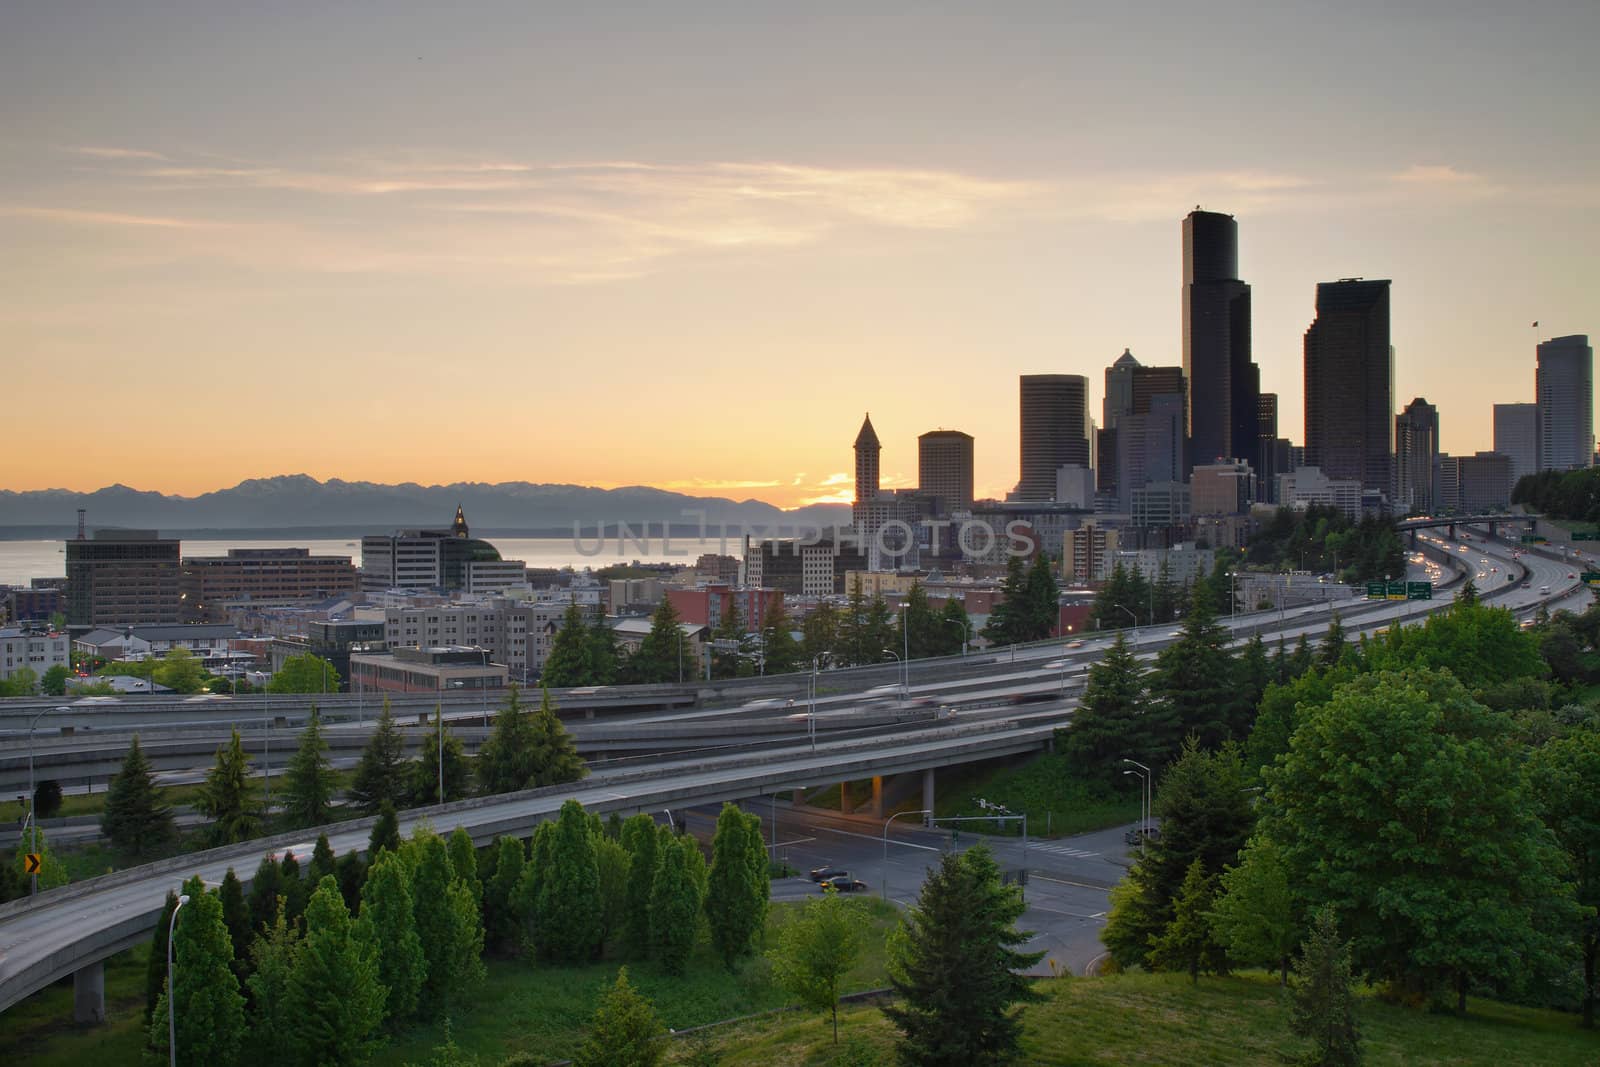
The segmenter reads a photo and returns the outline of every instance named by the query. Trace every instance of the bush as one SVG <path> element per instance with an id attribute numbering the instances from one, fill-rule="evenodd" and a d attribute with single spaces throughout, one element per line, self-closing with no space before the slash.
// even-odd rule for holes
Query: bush
<path id="1" fill-rule="evenodd" d="M 62 790 L 58 781 L 53 779 L 38 781 L 34 796 L 34 810 L 36 818 L 53 818 L 62 808 Z"/>

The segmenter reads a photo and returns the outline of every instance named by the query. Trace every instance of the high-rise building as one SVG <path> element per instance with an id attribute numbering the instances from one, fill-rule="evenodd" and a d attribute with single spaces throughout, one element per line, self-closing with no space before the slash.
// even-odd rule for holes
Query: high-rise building
<path id="1" fill-rule="evenodd" d="M 1014 496 L 1021 501 L 1049 501 L 1054 497 L 1058 469 L 1065 466 L 1090 467 L 1090 420 L 1087 379 L 1083 375 L 1042 374 L 1020 376 L 1020 479 Z"/>
<path id="2" fill-rule="evenodd" d="M 1317 316 L 1304 336 L 1305 422 L 1305 465 L 1318 467 L 1329 480 L 1358 480 L 1364 491 L 1386 495 L 1392 491 L 1393 436 L 1393 353 L 1390 343 L 1390 280 L 1345 279 L 1317 285 Z"/>
<path id="3" fill-rule="evenodd" d="M 1105 391 L 1102 403 L 1102 420 L 1096 432 L 1094 464 L 1097 476 L 1096 487 L 1100 493 L 1114 493 L 1118 487 L 1117 446 L 1117 428 L 1122 417 L 1133 413 L 1133 373 L 1140 365 L 1129 349 L 1125 350 L 1105 371 Z"/>
<path id="4" fill-rule="evenodd" d="M 67 619 L 69 627 L 80 628 L 180 623 L 181 617 L 180 561 L 181 541 L 162 538 L 153 530 L 104 529 L 95 531 L 92 539 L 68 540 L 65 544 L 67 587 Z"/>
<path id="5" fill-rule="evenodd" d="M 1593 424 L 1593 352 L 1586 335 L 1572 335 L 1550 339 L 1537 345 L 1536 402 L 1538 408 L 1539 470 L 1570 470 L 1593 466 L 1595 443 Z"/>
<path id="6" fill-rule="evenodd" d="M 520 573 L 525 580 L 525 563 L 502 560 L 499 551 L 487 541 L 472 538 L 460 506 L 450 529 L 407 530 L 391 534 L 365 536 L 362 540 L 361 589 L 368 591 L 380 591 L 393 588 L 430 589 L 445 591 L 489 591 L 506 587 Z"/>
<path id="7" fill-rule="evenodd" d="M 970 509 L 974 496 L 974 437 L 961 431 L 940 429 L 922 434 L 918 437 L 919 493 L 934 498 L 937 511 L 945 515 Z"/>
<path id="8" fill-rule="evenodd" d="M 1277 393 L 1259 393 L 1257 406 L 1258 416 L 1257 432 L 1258 436 L 1257 454 L 1258 465 L 1256 472 L 1258 498 L 1268 503 L 1276 503 L 1276 477 L 1280 471 L 1278 463 L 1279 450 L 1277 446 L 1278 398 Z"/>
<path id="9" fill-rule="evenodd" d="M 1472 456 L 1441 456 L 1441 496 L 1447 505 L 1453 505 L 1453 509 L 1467 515 L 1501 512 L 1507 507 L 1512 487 L 1509 458 L 1496 452 L 1478 452 Z"/>
<path id="10" fill-rule="evenodd" d="M 1134 494 L 1151 483 L 1182 482 L 1187 464 L 1183 429 L 1184 403 L 1181 393 L 1151 397 L 1147 412 L 1125 416 L 1120 423 L 1117 436 L 1119 473 L 1118 504 L 1121 511 L 1132 511 Z"/>
<path id="11" fill-rule="evenodd" d="M 859 529 L 867 516 L 864 505 L 877 497 L 880 483 L 880 461 L 881 445 L 867 413 L 853 446 L 855 454 L 855 496 L 853 508 L 853 519 Z"/>
<path id="12" fill-rule="evenodd" d="M 1221 458 L 1238 458 L 1256 465 L 1259 371 L 1251 358 L 1251 288 L 1239 279 L 1237 224 L 1231 215 L 1195 210 L 1183 220 L 1182 313 L 1183 370 L 1188 382 L 1187 421 L 1191 438 L 1189 454 L 1192 463 L 1210 463 Z"/>
<path id="13" fill-rule="evenodd" d="M 1191 478 L 1191 514 L 1197 516 L 1239 515 L 1247 512 L 1254 498 L 1253 486 L 1254 477 L 1249 464 L 1236 460 L 1211 464 L 1194 464 Z"/>
<path id="14" fill-rule="evenodd" d="M 1493 404 L 1493 451 L 1508 457 L 1511 464 L 1511 477 L 1513 485 L 1524 476 L 1538 472 L 1539 466 L 1539 440 L 1538 405 L 1534 403 Z"/>
<path id="15" fill-rule="evenodd" d="M 1394 508 L 1397 513 L 1417 512 L 1430 513 L 1436 509 L 1439 456 L 1439 420 L 1437 408 L 1420 397 L 1414 399 L 1395 420 L 1395 471 Z"/>

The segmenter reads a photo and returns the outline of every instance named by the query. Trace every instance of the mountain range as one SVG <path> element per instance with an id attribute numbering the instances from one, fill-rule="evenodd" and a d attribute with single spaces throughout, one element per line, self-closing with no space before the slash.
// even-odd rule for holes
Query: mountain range
<path id="1" fill-rule="evenodd" d="M 676 524 L 679 530 L 698 525 L 703 511 L 706 523 L 736 525 L 848 523 L 849 505 L 819 505 L 788 511 L 762 501 L 694 496 L 642 486 L 603 489 L 576 485 L 518 482 L 433 485 L 323 481 L 301 474 L 246 480 L 233 487 L 188 497 L 141 491 L 118 484 L 87 493 L 56 489 L 18 492 L 0 489 L 0 529 L 20 537 L 22 527 L 39 536 L 63 536 L 76 526 L 76 509 L 84 507 L 89 528 L 118 527 L 154 528 L 162 531 L 317 530 L 384 532 L 395 528 L 446 528 L 460 504 L 474 532 L 532 536 L 570 534 L 575 523 L 588 530 L 600 523 Z"/>

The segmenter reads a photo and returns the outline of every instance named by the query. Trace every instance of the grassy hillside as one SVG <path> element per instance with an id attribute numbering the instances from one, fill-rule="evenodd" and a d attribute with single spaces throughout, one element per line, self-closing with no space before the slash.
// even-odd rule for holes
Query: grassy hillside
<path id="1" fill-rule="evenodd" d="M 1284 1064 L 1298 1057 L 1305 1047 L 1289 1033 L 1278 986 L 1264 975 L 1203 980 L 1195 987 L 1183 975 L 1130 975 L 1042 983 L 1050 999 L 1026 1009 L 1023 1063 L 1047 1065 L 1119 1065 Z M 1362 998 L 1359 1018 L 1368 1065 L 1594 1065 L 1600 1062 L 1600 1034 L 1579 1031 L 1574 1017 L 1474 1000 L 1465 1019 L 1399 1008 Z M 794 1013 L 720 1032 L 716 1044 L 724 1065 L 802 1065 L 831 1063 L 848 1047 L 847 1063 L 889 1063 L 894 1031 L 876 1008 L 861 1007 L 842 1014 L 840 1033 L 845 1045 L 836 1050 L 823 1018 Z M 681 1061 L 690 1049 L 676 1049 Z"/>

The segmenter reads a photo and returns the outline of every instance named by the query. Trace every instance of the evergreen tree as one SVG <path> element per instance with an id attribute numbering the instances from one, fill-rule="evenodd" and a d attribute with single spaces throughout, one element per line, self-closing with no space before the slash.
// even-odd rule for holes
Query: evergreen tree
<path id="1" fill-rule="evenodd" d="M 375 729 L 357 766 L 349 792 L 350 798 L 367 814 L 376 814 L 385 803 L 395 807 L 405 803 L 409 788 L 404 748 L 404 739 L 394 723 L 390 702 L 386 696 Z"/>
<path id="2" fill-rule="evenodd" d="M 600 940 L 602 948 L 615 942 L 626 925 L 629 854 L 619 841 L 605 835 L 595 840 L 596 865 L 599 877 L 598 893 L 600 924 Z"/>
<path id="3" fill-rule="evenodd" d="M 454 878 L 445 841 L 429 829 L 418 828 L 402 850 L 410 861 L 415 924 L 425 959 L 425 984 L 418 1001 L 435 1014 L 444 1012 L 451 978 L 449 967 L 452 951 L 450 940 L 454 931 L 454 922 L 448 907 L 448 888 Z"/>
<path id="4" fill-rule="evenodd" d="M 576 800 L 567 800 L 561 808 L 551 840 L 549 865 L 539 891 L 540 927 L 546 933 L 540 950 L 547 959 L 562 963 L 585 962 L 594 957 L 601 942 L 601 902 L 599 898 L 599 876 L 594 843 L 583 808 Z"/>
<path id="5" fill-rule="evenodd" d="M 1208 914 L 1212 906 L 1214 895 L 1211 877 L 1207 875 L 1203 861 L 1197 858 L 1190 866 L 1175 900 L 1173 919 L 1152 945 L 1149 961 L 1159 969 L 1186 971 L 1196 985 L 1201 972 L 1225 974 L 1227 970 L 1226 954 L 1213 932 Z"/>
<path id="6" fill-rule="evenodd" d="M 818 657 L 835 654 L 839 646 L 842 621 L 839 611 L 828 601 L 823 601 L 802 621 L 801 657 L 804 665 L 816 663 Z"/>
<path id="7" fill-rule="evenodd" d="M 215 765 L 209 772 L 196 800 L 196 807 L 213 822 L 206 836 L 212 845 L 225 845 L 255 837 L 260 831 L 260 817 L 250 773 L 250 760 L 244 751 L 239 733 L 235 726 L 228 743 L 217 750 Z"/>
<path id="8" fill-rule="evenodd" d="M 935 640 L 936 655 L 956 655 L 961 653 L 972 638 L 972 627 L 963 602 L 955 596 L 948 596 L 939 614 Z"/>
<path id="9" fill-rule="evenodd" d="M 296 1062 L 309 1065 L 363 1063 L 382 1045 L 381 1030 L 387 993 L 380 977 L 379 955 L 369 924 L 352 922 L 336 883 L 329 877 L 318 886 L 307 905 L 305 939 L 295 955 L 288 988 L 287 1007 L 292 1029 L 290 1044 Z"/>
<path id="10" fill-rule="evenodd" d="M 323 825 L 330 820 L 334 783 L 333 771 L 327 757 L 327 744 L 322 735 L 319 713 L 313 704 L 307 725 L 301 733 L 296 753 L 290 760 L 285 772 L 282 800 L 285 815 L 291 826 L 308 827 Z"/>
<path id="11" fill-rule="evenodd" d="M 1290 659 L 1290 672 L 1291 680 L 1305 674 L 1315 666 L 1316 658 L 1310 646 L 1307 635 L 1302 633 L 1298 639 L 1294 652 Z"/>
<path id="12" fill-rule="evenodd" d="M 898 637 L 894 616 L 881 595 L 875 595 L 868 604 L 863 634 L 863 640 L 868 656 L 868 662 L 885 662 L 892 658 L 898 658 L 899 651 L 891 652 L 890 647 Z"/>
<path id="13" fill-rule="evenodd" d="M 1245 645 L 1236 662 L 1237 706 L 1245 712 L 1240 722 L 1244 723 L 1240 739 L 1247 737 L 1254 720 L 1256 711 L 1268 685 L 1273 681 L 1274 672 L 1261 637 L 1257 632 Z"/>
<path id="14" fill-rule="evenodd" d="M 515 906 L 515 893 L 526 863 L 526 855 L 522 841 L 514 836 L 501 836 L 497 841 L 494 874 L 485 887 L 483 908 L 487 942 L 492 950 L 505 954 L 516 950 L 519 940 Z"/>
<path id="15" fill-rule="evenodd" d="M 476 771 L 481 790 L 487 794 L 507 793 L 529 788 L 534 782 L 537 766 L 529 720 L 521 705 L 518 686 L 512 685 L 509 689 L 504 703 L 497 713 L 491 735 L 480 750 Z"/>
<path id="16" fill-rule="evenodd" d="M 1331 667 L 1338 664 L 1344 653 L 1347 640 L 1341 620 L 1336 610 L 1331 615 L 1327 631 L 1318 653 L 1318 659 L 1322 665 Z"/>
<path id="17" fill-rule="evenodd" d="M 1047 554 L 1041 550 L 1035 557 L 1026 580 L 1025 596 L 1027 605 L 1025 623 L 1021 632 L 1024 640 L 1031 641 L 1044 640 L 1055 632 L 1059 624 L 1059 587 Z"/>
<path id="18" fill-rule="evenodd" d="M 1163 624 L 1172 622 L 1176 617 L 1179 600 L 1179 589 L 1172 576 L 1170 562 L 1166 554 L 1163 554 L 1152 590 L 1151 602 L 1153 618 L 1149 621 L 1153 624 Z"/>
<path id="19" fill-rule="evenodd" d="M 367 875 L 367 866 L 358 853 L 353 850 L 344 854 L 337 863 L 336 879 L 346 906 L 353 915 L 359 915 L 362 889 Z"/>
<path id="20" fill-rule="evenodd" d="M 127 856 L 137 858 L 153 855 L 168 846 L 176 839 L 177 829 L 171 808 L 161 802 L 149 762 L 141 748 L 139 737 L 136 733 L 118 773 L 110 782 L 101 819 L 101 830 L 115 849 Z"/>
<path id="21" fill-rule="evenodd" d="M 279 911 L 251 945 L 249 987 L 250 1056 L 247 1061 L 263 1067 L 274 1067 L 293 1062 L 293 1039 L 298 1021 L 293 1015 L 290 1000 L 290 985 L 301 940 L 298 926 L 288 924 Z"/>
<path id="22" fill-rule="evenodd" d="M 711 635 L 715 641 L 731 643 L 734 647 L 730 650 L 712 652 L 712 677 L 721 679 L 746 676 L 752 673 L 742 651 L 748 635 L 736 595 L 730 595 L 727 599 L 727 605 Z"/>
<path id="23" fill-rule="evenodd" d="M 417 1011 L 418 997 L 426 978 L 426 963 L 417 929 L 409 872 L 403 858 L 395 852 L 385 850 L 376 856 L 361 892 L 361 922 L 369 927 L 377 955 L 379 980 L 388 992 L 384 1011 L 393 1020 L 407 1020 Z"/>
<path id="24" fill-rule="evenodd" d="M 1156 755 L 1149 751 L 1152 715 L 1145 688 L 1144 672 L 1121 632 L 1103 657 L 1090 668 L 1084 694 L 1069 726 L 1058 734 L 1065 760 L 1075 776 L 1105 785 L 1122 782 L 1122 758 L 1136 758 L 1145 763 Z M 1153 732 L 1164 733 L 1170 728 L 1163 722 Z"/>
<path id="25" fill-rule="evenodd" d="M 176 1006 L 174 1014 L 178 1064 L 204 1065 L 235 1062 L 245 1038 L 244 1000 L 233 967 L 232 945 L 217 895 L 205 891 L 198 879 L 191 879 L 184 887 L 190 899 L 180 912 L 173 933 L 174 984 L 158 1003 L 150 1026 L 151 1044 L 162 1053 L 169 1052 L 167 1011 Z"/>
<path id="26" fill-rule="evenodd" d="M 560 627 L 554 638 L 541 675 L 542 684 L 559 688 L 594 685 L 590 640 L 590 633 L 581 608 L 574 602 L 569 604 Z"/>
<path id="27" fill-rule="evenodd" d="M 532 775 L 528 785 L 536 787 L 565 784 L 579 780 L 587 775 L 587 768 L 577 751 L 575 742 L 560 720 L 547 688 L 542 688 L 539 708 L 531 715 L 526 732 L 531 754 Z"/>
<path id="28" fill-rule="evenodd" d="M 1300 959 L 1296 962 L 1290 1025 L 1293 1034 L 1312 1040 L 1313 1049 L 1306 1062 L 1321 1067 L 1354 1067 L 1361 1059 L 1359 1029 L 1355 1018 L 1350 944 L 1340 939 L 1332 909 L 1326 906 L 1317 910 Z"/>
<path id="29" fill-rule="evenodd" d="M 375 861 L 378 852 L 385 849 L 397 853 L 401 846 L 397 814 L 393 805 L 387 802 L 380 803 L 377 820 L 372 830 L 369 840 L 368 854 L 369 860 Z"/>
<path id="30" fill-rule="evenodd" d="M 603 995 L 591 1021 L 588 1036 L 573 1058 L 574 1067 L 654 1067 L 666 1061 L 667 1039 L 663 1025 L 649 1000 L 636 991 L 628 980 L 626 967 L 621 967 L 613 987 Z"/>
<path id="31" fill-rule="evenodd" d="M 638 684 L 656 684 L 680 681 L 686 678 L 692 680 L 696 675 L 695 665 L 692 661 L 693 648 L 686 648 L 679 618 L 669 598 L 664 597 L 652 617 L 651 629 L 641 641 L 639 649 L 628 661 L 629 681 Z"/>
<path id="32" fill-rule="evenodd" d="M 618 682 L 620 671 L 620 651 L 615 632 L 608 623 L 603 613 L 597 613 L 591 621 L 588 632 L 587 651 L 590 662 L 590 677 L 593 685 L 609 685 Z M 545 686 L 551 684 L 545 680 Z"/>
<path id="33" fill-rule="evenodd" d="M 873 640 L 869 635 L 868 604 L 859 575 L 852 583 L 847 595 L 846 605 L 839 617 L 837 641 L 834 652 L 843 665 L 852 666 L 879 662 L 882 644 Z"/>
<path id="34" fill-rule="evenodd" d="M 530 844 L 528 860 L 518 881 L 514 895 L 514 909 L 521 931 L 523 943 L 531 953 L 542 952 L 545 934 L 541 924 L 543 916 L 541 904 L 544 883 L 550 874 L 552 845 L 555 828 L 555 822 L 545 821 L 537 825 Z"/>
<path id="35" fill-rule="evenodd" d="M 255 936 L 249 907 L 242 885 L 233 868 L 229 867 L 217 892 L 224 923 L 228 931 L 236 976 L 240 979 L 241 989 L 248 971 L 250 946 Z"/>
<path id="36" fill-rule="evenodd" d="M 770 675 L 787 674 L 801 670 L 803 659 L 801 644 L 793 636 L 794 625 L 782 601 L 778 600 L 766 610 L 761 627 L 761 647 L 764 673 Z"/>
<path id="37" fill-rule="evenodd" d="M 701 892 L 685 843 L 663 831 L 664 839 L 658 843 L 660 855 L 653 882 L 650 903 L 650 930 L 653 954 L 668 974 L 682 975 L 696 938 L 701 905 Z M 691 838 L 687 843 L 698 859 L 698 851 Z"/>
<path id="38" fill-rule="evenodd" d="M 1028 581 L 1020 555 L 1010 554 L 1007 560 L 1007 572 L 1000 591 L 1000 601 L 992 610 L 983 631 L 984 637 L 994 645 L 1010 645 L 1026 640 L 1029 614 L 1029 605 L 1027 595 Z"/>
<path id="39" fill-rule="evenodd" d="M 143 1021 L 145 1030 L 149 1031 L 157 1004 L 164 994 L 167 971 L 167 955 L 168 937 L 172 915 L 177 905 L 177 893 L 169 889 L 162 913 L 154 932 L 146 970 L 146 998 Z"/>
<path id="40" fill-rule="evenodd" d="M 625 820 L 621 839 L 629 854 L 628 880 L 624 927 L 624 939 L 635 958 L 647 958 L 651 947 L 650 926 L 650 906 L 655 875 L 659 857 L 657 828 L 651 817 L 642 813 Z"/>
<path id="41" fill-rule="evenodd" d="M 316 840 L 311 859 L 305 875 L 306 880 L 312 885 L 320 884 L 322 878 L 330 876 L 337 878 L 337 861 L 326 833 L 321 833 Z"/>
<path id="42" fill-rule="evenodd" d="M 284 854 L 279 866 L 280 883 L 284 902 L 284 913 L 289 922 L 295 922 L 302 918 L 311 890 L 303 878 L 298 859 L 291 850 Z"/>
<path id="43" fill-rule="evenodd" d="M 252 931 L 265 931 L 270 927 L 274 919 L 282 913 L 284 907 L 281 901 L 284 896 L 281 869 L 271 855 L 263 857 L 253 877 L 249 897 L 249 909 Z"/>
<path id="44" fill-rule="evenodd" d="M 778 933 L 779 947 L 768 954 L 777 984 L 807 1007 L 831 1013 L 834 1041 L 838 1043 L 838 1022 L 837 1007 L 843 981 L 859 959 L 862 942 L 862 915 L 857 907 L 837 894 L 827 893 L 820 899 L 807 900 L 799 916 L 784 924 Z"/>
<path id="45" fill-rule="evenodd" d="M 1231 737 L 1242 737 L 1252 708 L 1244 708 L 1235 684 L 1233 659 L 1226 646 L 1227 632 L 1217 625 L 1204 596 L 1194 596 L 1179 638 L 1158 654 L 1151 689 L 1152 697 L 1159 701 L 1168 728 L 1151 739 L 1156 751 L 1170 758 L 1184 734 L 1197 733 L 1203 746 L 1212 748 Z"/>
<path id="46" fill-rule="evenodd" d="M 442 720 L 442 705 L 436 705 L 435 722 L 424 738 L 419 757 L 410 767 L 410 803 L 416 806 L 426 806 L 459 799 L 467 795 L 472 772 L 466 758 L 462 742 L 452 734 Z M 441 762 L 443 777 L 443 801 L 439 799 Z M 441 736 L 443 747 L 442 760 L 440 755 Z"/>
<path id="47" fill-rule="evenodd" d="M 710 870 L 705 905 L 713 945 L 731 971 L 738 959 L 749 952 L 764 919 L 766 906 L 766 886 L 757 882 L 757 872 L 750 860 L 752 831 L 758 848 L 760 841 L 759 819 L 752 828 L 752 819 L 731 803 L 726 803 L 719 816 L 713 841 L 713 858 Z"/>
<path id="48" fill-rule="evenodd" d="M 1469 576 L 1465 584 L 1458 592 L 1455 599 L 1455 604 L 1460 605 L 1477 606 L 1481 600 L 1473 577 Z"/>
<path id="49" fill-rule="evenodd" d="M 447 841 L 447 850 L 455 878 L 463 882 L 470 891 L 476 907 L 481 905 L 483 886 L 477 871 L 477 854 L 470 835 L 463 827 L 457 826 Z"/>
<path id="50" fill-rule="evenodd" d="M 924 883 L 917 902 L 906 918 L 902 936 L 890 942 L 888 974 L 901 1003 L 882 1009 L 902 1035 L 897 1049 L 902 1062 L 933 1066 L 1010 1063 L 1019 1057 L 1020 1013 L 1013 1006 L 1043 999 L 1020 974 L 1044 955 L 1015 950 L 1030 937 L 1013 926 L 1025 908 L 1018 887 L 1001 885 L 998 869 L 986 847 L 979 845 L 962 854 L 946 853 Z"/>

